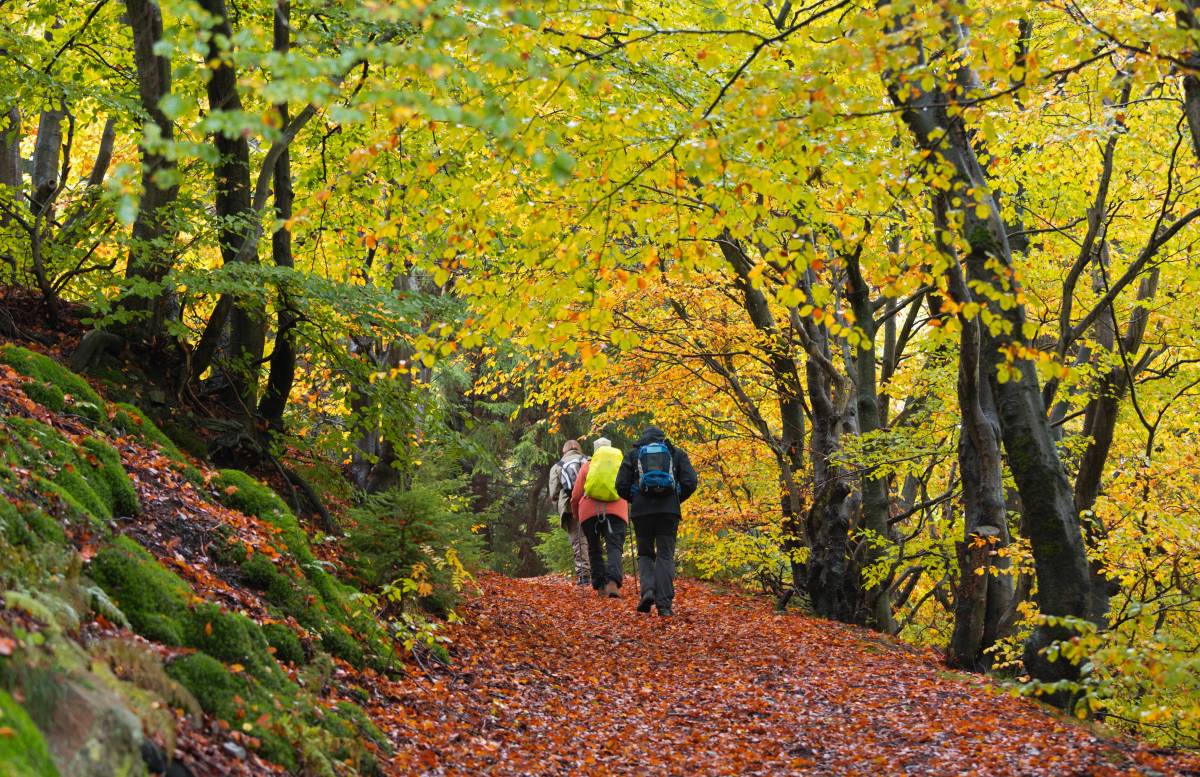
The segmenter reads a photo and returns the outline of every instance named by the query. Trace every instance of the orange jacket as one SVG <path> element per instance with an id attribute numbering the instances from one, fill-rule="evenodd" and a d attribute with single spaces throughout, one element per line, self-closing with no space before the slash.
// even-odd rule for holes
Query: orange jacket
<path id="1" fill-rule="evenodd" d="M 609 502 L 600 502 L 584 494 L 584 488 L 590 461 L 584 463 L 574 484 L 571 495 L 571 509 L 577 520 L 581 523 L 597 515 L 602 507 L 607 515 L 616 517 L 628 522 L 628 503 L 625 499 Z"/>

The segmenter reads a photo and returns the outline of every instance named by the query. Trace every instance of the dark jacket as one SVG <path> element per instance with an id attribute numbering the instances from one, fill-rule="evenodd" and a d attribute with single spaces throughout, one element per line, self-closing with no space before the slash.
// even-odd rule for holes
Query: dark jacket
<path id="1" fill-rule="evenodd" d="M 698 478 L 686 453 L 681 449 L 667 442 L 662 431 L 652 426 L 647 428 L 634 446 L 624 458 L 617 476 L 616 488 L 619 495 L 630 502 L 630 517 L 635 519 L 647 515 L 666 515 L 681 516 L 680 505 L 694 493 L 698 485 Z M 659 496 L 651 496 L 635 491 L 638 481 L 638 452 L 641 446 L 656 441 L 666 442 L 672 451 L 674 476 L 679 486 L 679 493 Z"/>

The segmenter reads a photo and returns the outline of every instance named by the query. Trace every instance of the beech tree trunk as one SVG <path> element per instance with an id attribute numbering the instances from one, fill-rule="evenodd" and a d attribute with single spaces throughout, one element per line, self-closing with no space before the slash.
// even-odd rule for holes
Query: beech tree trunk
<path id="1" fill-rule="evenodd" d="M 141 144 L 141 195 L 138 212 L 132 228 L 132 242 L 126 268 L 126 279 L 160 283 L 172 267 L 172 245 L 176 233 L 170 211 L 178 193 L 174 161 L 159 148 L 157 142 Z M 126 19 L 133 33 L 134 55 L 141 107 L 147 116 L 143 133 L 157 136 L 160 143 L 171 143 L 174 136 L 174 124 L 159 108 L 161 100 L 171 92 L 171 67 L 169 58 L 155 54 L 155 46 L 163 39 L 163 21 L 158 4 L 152 0 L 126 0 Z M 165 327 L 172 295 L 163 289 L 147 295 L 130 297 L 121 302 L 125 309 L 144 312 L 148 316 L 138 329 L 141 339 L 148 344 L 160 342 L 165 336 Z"/>
<path id="2" fill-rule="evenodd" d="M 214 168 L 216 214 L 219 221 L 218 240 L 224 263 L 257 262 L 257 253 L 246 255 L 242 248 L 249 236 L 258 234 L 252 222 L 259 217 L 252 207 L 248 140 L 244 133 L 217 132 L 213 140 L 220 158 Z M 265 318 L 262 311 L 252 307 L 242 300 L 234 300 L 221 311 L 228 312 L 228 333 L 224 339 L 230 368 L 229 375 L 232 391 L 248 410 L 257 406 L 258 378 L 265 345 Z M 233 32 L 224 0 L 201 0 L 200 5 L 215 18 L 207 54 L 211 69 L 207 92 L 210 110 L 239 114 L 243 109 L 237 84 L 237 75 L 231 52 L 222 48 L 219 40 L 232 41 Z M 209 326 L 223 331 L 222 321 L 213 320 Z"/>
<path id="3" fill-rule="evenodd" d="M 283 429 L 283 416 L 294 380 L 296 365 L 296 356 L 293 331 L 297 319 L 287 293 L 281 291 L 277 303 L 276 335 L 270 361 L 268 377 L 258 412 L 272 429 Z M 281 225 L 272 236 L 272 254 L 274 263 L 281 267 L 294 267 L 290 221 L 294 198 L 290 165 L 290 153 L 286 149 L 279 157 L 274 170 L 274 194 L 275 216 Z M 290 0 L 279 0 L 276 6 L 274 24 L 274 49 L 279 52 L 288 52 L 290 45 Z M 288 119 L 288 104 L 276 105 L 284 125 Z"/>
<path id="4" fill-rule="evenodd" d="M 988 301 L 993 313 L 1012 327 L 1008 335 L 992 335 L 989 330 L 981 332 L 981 369 L 991 387 L 1007 459 L 1019 493 L 1034 560 L 1038 584 L 1037 601 L 1041 612 L 1049 616 L 1087 618 L 1093 610 L 1090 574 L 1072 490 L 1054 442 L 1033 363 L 1019 358 L 1012 365 L 1020 373 L 1000 382 L 998 369 L 1006 364 L 1001 350 L 1009 345 L 1028 346 L 1024 336 L 1025 311 L 1023 304 L 1015 302 L 1007 309 Z M 965 258 L 966 280 L 1001 292 L 1011 299 L 1017 292 L 1006 226 L 977 157 L 960 113 L 949 113 L 947 93 L 938 88 L 915 95 L 896 83 L 887 86 L 918 146 L 939 155 L 955 172 L 946 195 L 959 198 L 962 236 L 971 249 Z M 1027 641 L 1024 658 L 1027 670 L 1035 677 L 1050 681 L 1078 676 L 1078 668 L 1066 661 L 1049 661 L 1043 649 L 1053 641 L 1070 637 L 1072 630 L 1059 626 L 1038 626 Z M 958 70 L 958 88 L 973 89 L 979 80 L 967 67 Z M 974 203 L 984 204 L 986 216 L 977 215 Z M 990 265 L 997 262 L 1005 275 L 1002 279 Z M 913 41 L 917 52 L 923 51 L 919 41 Z M 965 45 L 961 35 L 954 45 Z"/>

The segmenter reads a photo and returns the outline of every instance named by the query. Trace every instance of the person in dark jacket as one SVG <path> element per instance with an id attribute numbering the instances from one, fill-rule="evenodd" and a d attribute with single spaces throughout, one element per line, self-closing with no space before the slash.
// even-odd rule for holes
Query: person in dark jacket
<path id="1" fill-rule="evenodd" d="M 641 594 L 637 607 L 638 612 L 648 612 L 655 605 L 660 616 L 671 616 L 673 611 L 675 565 L 674 556 L 682 504 L 694 493 L 698 485 L 698 477 L 686 453 L 669 442 L 658 427 L 648 426 L 623 461 L 618 473 L 616 487 L 618 494 L 631 503 L 629 511 L 637 542 L 638 570 Z M 654 443 L 664 444 L 669 454 L 669 473 L 674 483 L 674 489 L 652 491 L 647 484 L 655 479 L 644 470 L 647 463 L 639 460 L 641 449 Z"/>

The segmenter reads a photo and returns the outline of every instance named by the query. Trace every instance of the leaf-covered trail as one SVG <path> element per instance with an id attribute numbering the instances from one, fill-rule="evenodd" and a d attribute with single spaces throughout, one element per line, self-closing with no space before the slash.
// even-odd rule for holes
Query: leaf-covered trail
<path id="1" fill-rule="evenodd" d="M 1125 742 L 1104 739 L 1027 701 L 1004 696 L 980 680 L 947 674 L 931 655 L 918 654 L 858 630 L 796 615 L 775 616 L 764 599 L 720 593 L 699 584 L 682 582 L 673 620 L 635 613 L 632 591 L 620 600 L 602 600 L 558 577 L 517 580 L 488 576 L 480 580 L 484 591 L 464 608 L 465 625 L 456 630 L 455 664 L 394 694 L 394 740 L 409 742 L 391 766 L 403 774 L 590 774 L 770 775 L 945 774 L 1041 775 L 1200 774 L 1200 759 L 1166 754 Z"/>

